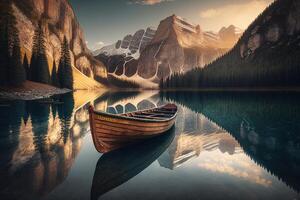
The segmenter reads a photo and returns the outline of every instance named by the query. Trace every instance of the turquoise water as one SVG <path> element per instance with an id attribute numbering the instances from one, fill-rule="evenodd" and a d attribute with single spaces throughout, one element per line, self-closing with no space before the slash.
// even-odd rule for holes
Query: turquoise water
<path id="1" fill-rule="evenodd" d="M 94 148 L 90 133 L 87 108 L 89 104 L 83 103 L 77 99 L 79 95 L 74 94 L 56 96 L 64 105 L 50 105 L 35 101 L 23 101 L 5 102 L 8 106 L 0 106 L 0 199 L 144 199 L 284 199 L 300 199 L 300 95 L 295 93 L 219 93 L 177 92 L 159 93 L 147 91 L 145 92 L 107 93 L 95 99 L 89 99 L 96 109 L 113 113 L 120 113 L 159 106 L 171 101 L 178 105 L 179 111 L 175 127 L 164 136 L 147 141 L 143 143 L 103 155 L 98 153 Z"/>

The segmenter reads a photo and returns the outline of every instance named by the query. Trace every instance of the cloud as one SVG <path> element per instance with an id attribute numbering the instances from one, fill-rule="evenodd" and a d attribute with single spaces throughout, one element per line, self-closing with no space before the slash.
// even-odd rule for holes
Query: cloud
<path id="1" fill-rule="evenodd" d="M 129 3 L 129 4 L 133 4 L 148 5 L 153 5 L 158 4 L 163 2 L 172 1 L 174 0 L 130 0 Z"/>
<path id="2" fill-rule="evenodd" d="M 104 45 L 105 47 L 105 43 L 101 41 L 96 42 L 93 46 L 92 49 L 93 50 L 101 49 Z"/>
<path id="3" fill-rule="evenodd" d="M 254 162 L 247 155 L 243 153 L 238 153 L 231 155 L 227 153 L 223 153 L 219 150 L 214 150 L 216 151 L 201 152 L 200 157 L 201 155 L 201 161 L 198 165 L 200 168 L 216 173 L 224 174 L 244 180 L 253 183 L 267 187 L 271 187 L 273 183 L 269 173 Z"/>
<path id="4" fill-rule="evenodd" d="M 217 16 L 219 14 L 218 10 L 214 9 L 210 9 L 203 11 L 200 13 L 200 17 L 203 18 L 211 18 Z"/>
<path id="5" fill-rule="evenodd" d="M 104 42 L 100 41 L 95 44 L 98 46 L 103 46 L 104 44 Z"/>
<path id="6" fill-rule="evenodd" d="M 210 21 L 210 23 L 214 23 L 215 22 L 216 24 L 221 22 L 225 25 L 226 24 L 234 24 L 242 28 L 247 28 L 248 25 L 274 0 L 248 0 L 238 4 L 228 4 L 220 7 L 205 9 L 207 10 L 202 10 L 199 15 L 201 19 Z"/>

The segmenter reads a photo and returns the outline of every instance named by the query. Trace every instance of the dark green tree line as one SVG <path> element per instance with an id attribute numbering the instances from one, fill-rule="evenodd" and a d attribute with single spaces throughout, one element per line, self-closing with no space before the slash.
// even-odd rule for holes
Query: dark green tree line
<path id="1" fill-rule="evenodd" d="M 48 62 L 46 51 L 46 39 L 44 33 L 44 25 L 43 21 L 40 21 L 35 31 L 33 39 L 32 55 L 31 56 L 30 63 L 26 54 L 22 58 L 21 48 L 21 44 L 19 36 L 19 32 L 16 26 L 17 22 L 12 9 L 12 1 L 8 0 L 1 0 L 0 5 L 0 24 L 1 22 L 0 31 L 0 86 L 19 86 L 27 79 L 29 80 L 46 84 L 51 84 L 57 87 L 73 89 L 73 77 L 69 44 L 65 36 L 61 48 L 61 59 L 59 63 L 59 68 L 54 61 L 51 77 Z"/>
<path id="2" fill-rule="evenodd" d="M 8 82 L 8 73 L 10 56 L 9 51 L 8 26 L 9 28 L 10 23 L 8 19 L 9 19 L 9 13 L 3 11 L 5 10 L 2 10 L 6 8 L 1 4 L 0 6 L 3 6 L 3 8 L 1 11 L 1 24 L 3 24 L 0 28 L 0 85 L 6 85 Z"/>
<path id="3" fill-rule="evenodd" d="M 300 56 L 300 47 L 296 44 L 284 45 L 284 44 L 273 49 L 260 49 L 253 57 L 242 59 L 239 56 L 238 52 L 234 50 L 228 54 L 220 58 L 211 64 L 202 68 L 196 68 L 184 74 L 173 74 L 160 82 L 160 88 L 190 88 L 229 87 L 291 87 L 300 86 Z"/>
<path id="4" fill-rule="evenodd" d="M 14 86 L 18 86 L 22 85 L 23 81 L 24 83 L 26 79 L 26 73 L 21 61 L 21 60 L 20 41 L 17 33 L 15 33 L 14 36 L 14 41 L 13 45 L 12 54 L 10 61 L 9 72 L 9 81 L 10 85 Z"/>
<path id="5" fill-rule="evenodd" d="M 0 85 L 5 85 L 20 86 L 26 79 L 26 74 L 22 64 L 21 58 L 21 54 L 19 34 L 18 30 L 16 27 L 16 19 L 13 13 L 12 8 L 12 4 L 9 0 L 5 0 L 0 2 L 0 22 L 2 25 L 0 28 Z"/>

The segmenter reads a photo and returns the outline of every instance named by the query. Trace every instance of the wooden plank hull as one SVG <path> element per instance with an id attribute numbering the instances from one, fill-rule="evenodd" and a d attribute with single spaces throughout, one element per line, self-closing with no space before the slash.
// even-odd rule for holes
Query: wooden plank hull
<path id="1" fill-rule="evenodd" d="M 115 115 L 94 111 L 92 107 L 90 107 L 90 122 L 92 135 L 94 144 L 97 150 L 102 153 L 105 153 L 139 141 L 154 137 L 161 134 L 166 132 L 174 125 L 177 112 L 177 108 L 174 104 L 169 104 L 169 105 L 159 108 L 134 112 L 120 115 Z"/>

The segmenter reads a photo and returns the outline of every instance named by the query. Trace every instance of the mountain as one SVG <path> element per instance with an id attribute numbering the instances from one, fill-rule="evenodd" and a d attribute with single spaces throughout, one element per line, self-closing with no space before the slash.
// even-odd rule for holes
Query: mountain
<path id="1" fill-rule="evenodd" d="M 261 14 L 257 18 L 248 28 L 233 49 L 229 52 L 204 68 L 192 70 L 183 75 L 178 75 L 169 78 L 163 83 L 163 87 L 255 87 L 292 87 L 300 85 L 300 56 L 300 2 L 297 0 L 276 0 Z"/>
<path id="2" fill-rule="evenodd" d="M 76 75 L 74 82 L 91 79 L 87 84 L 88 87 L 97 87 L 101 85 L 92 79 L 95 78 L 106 78 L 106 70 L 102 63 L 94 58 L 87 47 L 83 32 L 78 22 L 71 6 L 67 0 L 27 0 L 25 1 L 13 0 L 2 2 L 3 3 L 12 3 L 13 10 L 13 14 L 16 18 L 16 27 L 19 32 L 20 43 L 23 54 L 26 53 L 29 58 L 31 57 L 34 33 L 39 23 L 41 23 L 46 40 L 46 52 L 50 69 L 54 59 L 58 65 L 60 57 L 61 45 L 65 35 L 70 44 L 72 65 L 82 73 L 78 73 L 74 68 L 73 70 Z"/>
<path id="3" fill-rule="evenodd" d="M 136 59 L 138 59 L 140 55 L 140 54 L 151 41 L 156 33 L 156 29 L 152 27 L 148 27 L 146 30 L 142 29 L 139 30 L 132 35 L 131 34 L 127 35 L 122 39 L 124 40 L 119 40 L 115 43 L 111 45 L 105 46 L 100 49 L 93 52 L 94 55 L 96 56 L 100 54 L 104 54 L 108 56 L 118 55 L 122 55 L 123 54 L 127 57 L 132 57 Z"/>
<path id="4" fill-rule="evenodd" d="M 173 15 L 161 21 L 156 31 L 152 28 L 137 31 L 133 36 L 129 35 L 125 36 L 124 39 L 119 41 L 112 45 L 104 47 L 98 51 L 97 59 L 101 61 L 106 65 L 109 77 L 136 82 L 142 86 L 152 88 L 157 87 L 160 80 L 174 73 L 182 73 L 190 70 L 197 66 L 202 67 L 211 62 L 229 50 L 233 46 L 240 36 L 241 32 L 238 32 L 236 27 L 231 26 L 220 31 L 223 34 L 203 31 L 199 25 L 190 24 L 187 20 L 175 15 Z M 232 27 L 235 27 L 232 33 Z"/>

